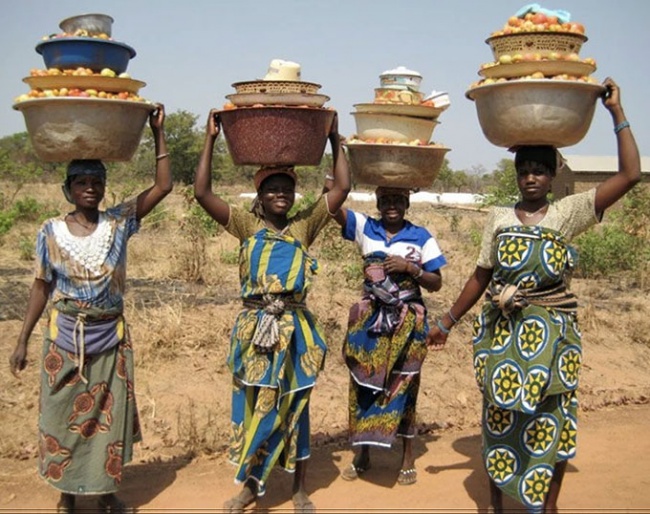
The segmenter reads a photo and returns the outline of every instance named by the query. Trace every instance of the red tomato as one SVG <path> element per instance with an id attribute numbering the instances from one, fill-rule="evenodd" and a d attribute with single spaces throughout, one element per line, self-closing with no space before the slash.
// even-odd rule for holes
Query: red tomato
<path id="1" fill-rule="evenodd" d="M 532 18 L 533 23 L 538 24 L 543 24 L 547 22 L 547 17 L 545 14 L 541 13 L 535 13 Z"/>

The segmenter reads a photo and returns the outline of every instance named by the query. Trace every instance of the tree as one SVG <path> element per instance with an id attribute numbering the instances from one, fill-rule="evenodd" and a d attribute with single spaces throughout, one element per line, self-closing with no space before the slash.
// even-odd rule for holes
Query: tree
<path id="1" fill-rule="evenodd" d="M 40 161 L 33 149 L 27 132 L 20 132 L 0 139 L 0 178 L 13 184 L 14 188 L 13 197 L 25 184 L 51 176 L 59 180 L 63 177 L 63 165 L 54 163 L 45 163 Z"/>
<path id="2" fill-rule="evenodd" d="M 436 185 L 443 190 L 449 189 L 453 185 L 453 181 L 454 171 L 450 168 L 448 159 L 446 157 L 443 161 L 443 163 L 436 179 Z"/>
<path id="3" fill-rule="evenodd" d="M 196 127 L 198 116 L 184 110 L 180 110 L 166 115 L 165 124 L 165 130 L 167 145 L 167 149 L 171 163 L 174 180 L 189 184 L 193 182 L 194 174 L 198 163 L 203 142 L 203 132 Z M 146 176 L 155 165 L 154 142 L 151 131 L 146 128 L 143 139 L 133 160 L 126 165 L 138 176 Z"/>
<path id="4" fill-rule="evenodd" d="M 487 188 L 488 190 L 484 199 L 483 205 L 504 205 L 511 204 L 517 200 L 519 196 L 519 192 L 516 179 L 516 172 L 514 164 L 514 160 L 505 158 L 497 163 L 497 168 L 492 175 L 493 181 L 492 185 Z"/>

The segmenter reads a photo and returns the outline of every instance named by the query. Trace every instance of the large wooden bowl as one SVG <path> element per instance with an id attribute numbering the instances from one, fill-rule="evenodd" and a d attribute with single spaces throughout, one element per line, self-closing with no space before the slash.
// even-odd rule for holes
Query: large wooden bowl
<path id="1" fill-rule="evenodd" d="M 75 159 L 98 159 L 106 161 L 127 161 L 131 159 L 140 142 L 145 124 L 155 106 L 149 103 L 133 101 L 70 97 L 56 97 L 54 98 L 39 98 L 16 103 L 13 107 L 23 113 L 27 129 L 33 148 L 40 159 L 47 162 L 63 162 Z"/>
<path id="2" fill-rule="evenodd" d="M 604 86 L 580 81 L 569 81 L 546 79 L 539 80 L 514 80 L 475 87 L 466 92 L 466 96 L 475 102 L 480 125 L 485 137 L 494 145 L 508 148 L 520 145 L 551 145 L 557 147 L 565 147 L 577 144 L 584 138 L 592 122 L 596 101 L 605 91 Z"/>
<path id="3" fill-rule="evenodd" d="M 413 188 L 427 188 L 431 186 L 437 177 L 449 148 L 437 146 L 415 146 L 391 144 L 346 143 L 350 168 L 354 183 L 359 184 L 378 186 Z"/>
<path id="4" fill-rule="evenodd" d="M 225 139 L 233 162 L 238 165 L 320 165 L 335 113 L 332 109 L 314 108 L 273 106 L 275 107 L 242 107 L 235 109 L 219 111 Z"/>

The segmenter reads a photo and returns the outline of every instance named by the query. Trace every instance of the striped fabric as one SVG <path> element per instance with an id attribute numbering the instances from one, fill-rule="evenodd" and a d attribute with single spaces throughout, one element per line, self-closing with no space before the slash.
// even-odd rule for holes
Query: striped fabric
<path id="1" fill-rule="evenodd" d="M 287 230 L 277 233 L 265 227 L 247 212 L 231 210 L 231 220 L 226 228 L 242 241 L 240 252 L 240 285 L 244 307 L 237 317 L 231 336 L 228 365 L 233 375 L 230 460 L 237 466 L 235 482 L 242 483 L 251 478 L 258 483 L 258 495 L 264 494 L 268 477 L 276 463 L 289 471 L 295 470 L 296 461 L 309 458 L 309 396 L 324 362 L 327 349 L 323 331 L 304 303 L 318 267 L 317 261 L 307 253 L 307 247 L 330 218 L 325 200 L 322 199 L 290 223 Z M 264 305 L 274 298 L 283 300 L 284 310 L 276 315 L 278 339 L 270 350 L 260 351 L 253 341 L 256 330 L 265 313 Z"/>

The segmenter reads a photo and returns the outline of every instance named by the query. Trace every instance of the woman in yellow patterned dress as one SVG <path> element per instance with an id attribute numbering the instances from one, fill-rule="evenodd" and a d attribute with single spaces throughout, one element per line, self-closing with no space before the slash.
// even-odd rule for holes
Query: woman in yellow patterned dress
<path id="1" fill-rule="evenodd" d="M 244 484 L 243 491 L 223 505 L 227 512 L 240 512 L 265 492 L 267 479 L 275 463 L 294 473 L 293 500 L 297 512 L 313 512 L 314 507 L 305 490 L 306 462 L 309 456 L 309 396 L 323 363 L 327 348 L 322 329 L 306 306 L 306 297 L 318 264 L 307 251 L 319 233 L 344 202 L 350 189 L 349 171 L 341 145 L 336 116 L 329 135 L 334 161 L 334 186 L 312 205 L 289 219 L 288 214 L 294 203 L 296 175 L 291 167 L 262 168 L 255 174 L 256 200 L 252 213 L 230 205 L 214 194 L 211 188 L 211 165 L 214 143 L 219 133 L 218 113 L 213 110 L 209 114 L 205 144 L 197 170 L 194 188 L 196 198 L 204 209 L 231 234 L 240 240 L 240 278 L 243 307 L 236 320 L 231 337 L 228 364 L 233 374 L 231 460 L 237 467 L 236 482 Z"/>
<path id="2" fill-rule="evenodd" d="M 483 396 L 483 461 L 490 480 L 491 505 L 495 512 L 502 512 L 502 492 L 520 501 L 530 512 L 557 512 L 557 500 L 568 460 L 575 455 L 578 404 L 576 395 L 581 357 L 581 339 L 576 316 L 577 300 L 568 290 L 568 279 L 574 260 L 569 241 L 601 220 L 604 212 L 640 181 L 640 159 L 637 146 L 621 105 L 618 86 L 608 77 L 603 102 L 612 116 L 618 147 L 619 171 L 597 187 L 586 192 L 569 196 L 551 204 L 546 200 L 558 165 L 557 149 L 550 147 L 521 147 L 516 151 L 515 165 L 521 200 L 513 207 L 497 207 L 491 211 L 484 231 L 481 252 L 475 270 L 452 307 L 429 333 L 428 342 L 443 345 L 451 328 L 480 298 L 487 289 L 486 300 L 473 328 L 474 365 L 477 382 Z"/>

